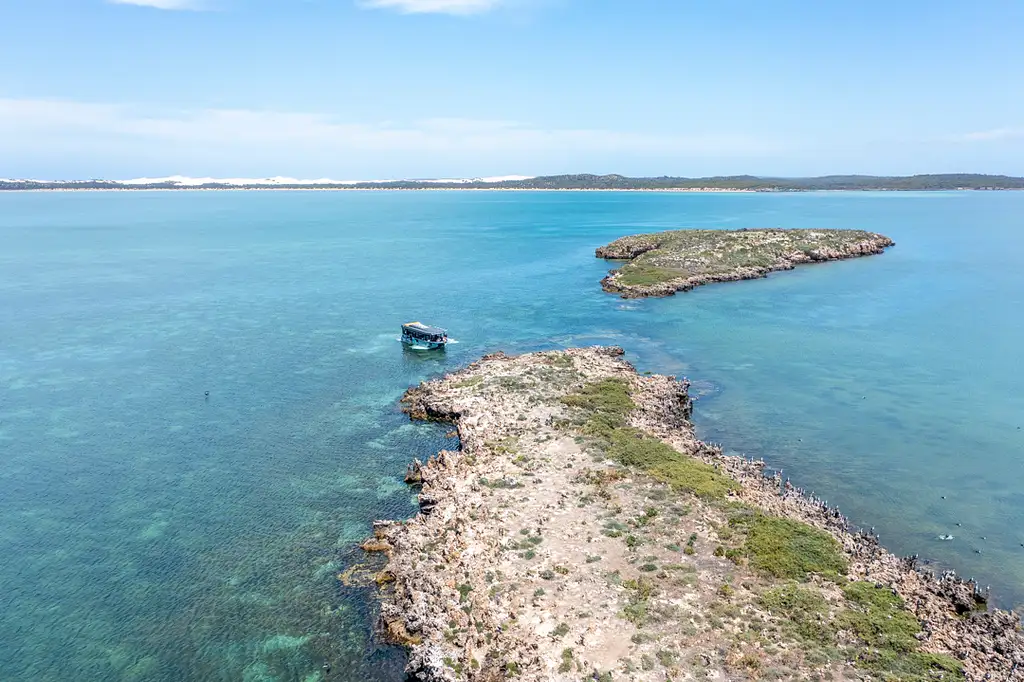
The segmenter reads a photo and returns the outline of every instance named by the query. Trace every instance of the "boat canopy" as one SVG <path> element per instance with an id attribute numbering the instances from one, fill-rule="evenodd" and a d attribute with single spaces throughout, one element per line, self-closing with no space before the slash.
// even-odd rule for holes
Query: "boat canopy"
<path id="1" fill-rule="evenodd" d="M 402 325 L 403 331 L 417 336 L 444 337 L 448 332 L 444 329 L 425 325 L 419 322 L 410 322 Z"/>

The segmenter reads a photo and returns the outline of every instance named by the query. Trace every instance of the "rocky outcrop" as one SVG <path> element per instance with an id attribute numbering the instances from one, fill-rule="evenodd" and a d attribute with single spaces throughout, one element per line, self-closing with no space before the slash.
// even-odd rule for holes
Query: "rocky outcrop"
<path id="1" fill-rule="evenodd" d="M 645 257 L 643 266 L 656 271 L 658 276 L 634 282 L 630 276 L 634 262 L 611 272 L 600 282 L 604 290 L 626 298 L 663 297 L 690 290 L 706 284 L 763 278 L 776 271 L 791 270 L 801 264 L 818 263 L 880 254 L 896 243 L 888 237 L 876 233 L 856 232 L 864 238 L 852 239 L 841 230 L 814 231 L 764 230 L 711 231 L 710 230 L 627 236 L 596 250 L 596 257 L 605 259 L 637 261 L 641 256 Z M 799 244 L 799 248 L 786 248 L 786 240 Z M 701 235 L 708 235 L 708 243 L 701 243 Z M 697 237 L 683 239 L 680 234 Z M 722 235 L 729 235 L 732 239 L 722 239 Z"/>
<path id="2" fill-rule="evenodd" d="M 406 521 L 377 521 L 366 550 L 387 552 L 387 565 L 375 580 L 381 587 L 380 636 L 409 649 L 408 675 L 423 681 L 613 679 L 652 680 L 691 679 L 699 670 L 705 679 L 752 680 L 760 669 L 788 670 L 786 679 L 807 679 L 812 674 L 835 673 L 835 679 L 852 679 L 847 661 L 812 661 L 792 646 L 768 646 L 749 634 L 773 622 L 785 625 L 757 601 L 773 583 L 724 551 L 731 531 L 727 514 L 737 506 L 806 523 L 835 537 L 849 563 L 847 579 L 873 582 L 895 592 L 923 626 L 917 637 L 923 651 L 950 655 L 962 662 L 968 679 L 1024 680 L 1024 644 L 1014 614 L 985 610 L 985 595 L 952 573 L 934 575 L 920 568 L 915 558 L 899 558 L 886 551 L 873 534 L 854 529 L 840 512 L 777 476 L 765 476 L 765 463 L 724 455 L 720 447 L 697 440 L 691 427 L 688 383 L 671 377 L 639 375 L 622 357 L 620 348 L 592 348 L 518 356 L 492 355 L 446 377 L 409 389 L 402 404 L 412 418 L 448 421 L 457 425 L 462 447 L 410 465 L 407 480 L 419 486 L 420 514 Z M 565 397 L 607 379 L 627 382 L 634 405 L 628 433 L 659 440 L 739 483 L 725 500 L 713 503 L 611 462 L 589 444 Z M 823 595 L 834 595 L 835 583 L 813 579 Z"/>
<path id="3" fill-rule="evenodd" d="M 652 235 L 638 235 L 623 237 L 608 245 L 600 247 L 596 250 L 596 256 L 603 259 L 614 260 L 631 260 L 643 254 L 660 248 L 664 241 L 656 234 Z"/>

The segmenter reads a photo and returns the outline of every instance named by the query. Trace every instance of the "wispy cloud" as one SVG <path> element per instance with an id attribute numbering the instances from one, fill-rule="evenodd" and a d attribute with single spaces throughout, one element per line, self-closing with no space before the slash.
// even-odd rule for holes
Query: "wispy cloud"
<path id="1" fill-rule="evenodd" d="M 280 173 L 318 174 L 413 173 L 430 175 L 452 173 L 483 174 L 550 167 L 590 166 L 594 159 L 613 166 L 633 158 L 684 160 L 763 157 L 783 150 L 778 142 L 729 132 L 663 133 L 577 127 L 543 127 L 513 121 L 454 118 L 433 118 L 402 122 L 349 122 L 328 114 L 237 109 L 153 110 L 145 107 L 69 101 L 0 99 L 0 159 L 5 159 L 4 173 L 14 172 L 14 160 L 27 169 L 45 162 L 56 174 L 71 166 L 102 174 L 110 167 L 137 169 L 138 173 L 182 172 L 243 174 Z"/>
<path id="2" fill-rule="evenodd" d="M 433 13 L 457 15 L 479 14 L 495 9 L 501 5 L 508 4 L 510 0 L 355 0 L 359 5 L 366 8 L 387 9 L 407 14 L 422 14 Z M 111 4 L 132 5 L 167 10 L 199 10 L 207 8 L 206 0 L 105 0 Z"/>
<path id="3" fill-rule="evenodd" d="M 964 134 L 957 137 L 959 141 L 971 142 L 996 141 L 1024 138 L 1024 128 L 1007 127 L 983 131 L 978 131 Z"/>
<path id="4" fill-rule="evenodd" d="M 236 143 L 289 144 L 366 149 L 403 149 L 417 151 L 469 150 L 474 151 L 559 149 L 626 150 L 649 152 L 743 153 L 775 147 L 747 136 L 726 134 L 681 135 L 584 128 L 543 128 L 513 121 L 448 118 L 430 118 L 404 124 L 344 122 L 326 114 L 235 109 L 211 109 L 152 112 L 143 107 L 58 100 L 0 99 L 0 124 L 7 140 L 20 135 L 93 133 L 123 137 L 230 145 Z"/>
<path id="5" fill-rule="evenodd" d="M 501 0 L 363 0 L 362 6 L 372 8 L 391 9 L 408 14 L 440 13 L 455 15 L 463 15 L 478 14 L 494 9 L 504 2 Z"/>
<path id="6" fill-rule="evenodd" d="M 201 9 L 201 5 L 199 0 L 107 0 L 113 4 L 119 4 L 149 7 L 165 10 L 192 10 Z"/>

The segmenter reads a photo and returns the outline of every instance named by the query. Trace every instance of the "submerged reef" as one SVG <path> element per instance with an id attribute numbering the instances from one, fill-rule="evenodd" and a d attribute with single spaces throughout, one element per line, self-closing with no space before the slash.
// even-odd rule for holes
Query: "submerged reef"
<path id="1" fill-rule="evenodd" d="M 419 514 L 408 520 L 377 521 L 367 547 L 387 561 L 374 580 L 380 588 L 380 637 L 408 648 L 410 678 L 428 681 L 495 680 L 943 680 L 1024 679 L 1024 643 L 1016 615 L 986 608 L 986 594 L 951 573 L 936 575 L 886 551 L 873 534 L 854 529 L 840 511 L 765 472 L 765 463 L 727 455 L 694 435 L 688 382 L 665 376 L 638 374 L 615 346 L 516 355 L 492 354 L 455 373 L 408 390 L 402 403 L 412 419 L 448 422 L 456 426 L 462 447 L 410 465 L 406 480 L 419 488 Z"/>
<path id="2" fill-rule="evenodd" d="M 756 229 L 735 230 L 680 230 L 623 237 L 595 251 L 598 258 L 630 261 L 603 279 L 601 283 L 604 290 L 628 298 L 667 296 L 709 283 L 762 278 L 774 271 L 794 269 L 798 264 L 844 259 L 881 253 L 895 242 L 886 236 L 860 230 Z"/>

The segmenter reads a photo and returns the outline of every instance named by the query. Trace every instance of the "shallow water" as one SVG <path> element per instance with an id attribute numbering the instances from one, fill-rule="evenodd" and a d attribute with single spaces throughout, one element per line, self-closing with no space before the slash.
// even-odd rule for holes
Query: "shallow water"
<path id="1" fill-rule="evenodd" d="M 701 436 L 768 461 L 878 533 L 895 552 L 914 553 L 989 583 L 1004 606 L 1024 601 L 1024 401 L 1020 349 L 1024 344 L 1024 193 L 831 193 L 809 194 L 135 192 L 109 193 L 0 194 L 0 595 L 0 680 L 315 680 L 400 679 L 402 655 L 368 639 L 371 601 L 367 592 L 342 586 L 334 576 L 361 558 L 353 549 L 373 518 L 408 515 L 414 506 L 400 479 L 406 461 L 445 446 L 444 429 L 407 423 L 394 404 L 406 386 L 497 349 L 517 351 L 592 343 L 622 344 L 640 368 L 688 376 L 703 395 L 695 412 Z M 803 268 L 760 281 L 718 285 L 664 300 L 624 301 L 602 293 L 596 283 L 607 269 L 592 249 L 625 233 L 682 227 L 849 227 L 881 231 L 899 243 L 884 256 Z M 460 342 L 442 353 L 405 352 L 397 341 L 399 323 L 413 318 L 447 326 Z"/>

